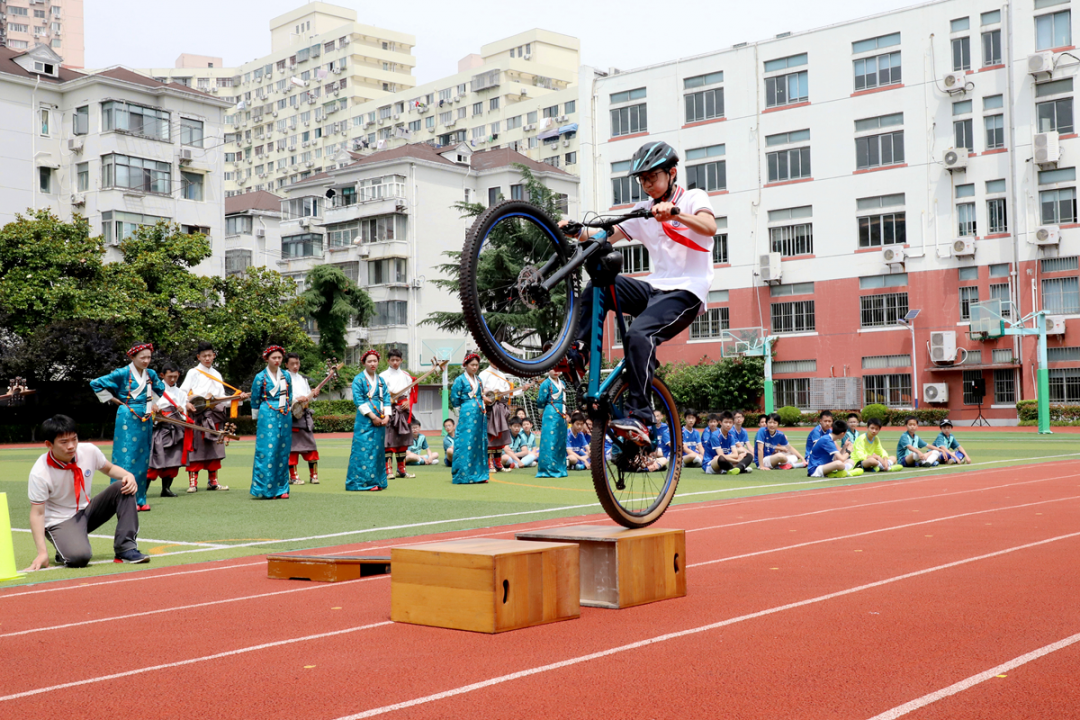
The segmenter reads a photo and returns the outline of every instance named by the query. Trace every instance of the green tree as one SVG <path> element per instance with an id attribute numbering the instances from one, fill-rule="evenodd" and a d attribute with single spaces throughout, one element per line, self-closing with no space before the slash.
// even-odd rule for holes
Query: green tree
<path id="1" fill-rule="evenodd" d="M 316 323 L 319 331 L 319 347 L 324 357 L 343 358 L 346 350 L 346 331 L 349 320 L 355 319 L 360 325 L 366 325 L 373 319 L 375 312 L 374 304 L 367 292 L 360 288 L 338 268 L 331 265 L 321 265 L 313 268 L 308 274 L 306 280 L 307 288 L 301 297 L 304 310 Z"/>
<path id="2" fill-rule="evenodd" d="M 757 407 L 764 388 L 764 359 L 760 357 L 735 357 L 725 358 L 717 362 L 705 356 L 696 364 L 679 363 L 662 365 L 657 374 L 669 388 L 677 404 L 683 408 L 691 407 L 700 411 L 739 410 L 749 410 Z"/>

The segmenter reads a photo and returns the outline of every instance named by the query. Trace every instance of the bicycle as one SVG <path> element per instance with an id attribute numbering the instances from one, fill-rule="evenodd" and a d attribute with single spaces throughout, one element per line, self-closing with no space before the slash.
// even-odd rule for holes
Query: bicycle
<path id="1" fill-rule="evenodd" d="M 525 201 L 506 201 L 482 212 L 468 232 L 461 258 L 460 292 L 465 325 L 489 361 L 503 371 L 526 377 L 538 376 L 563 362 L 577 334 L 580 309 L 580 268 L 584 265 L 594 284 L 589 349 L 590 360 L 586 386 L 576 385 L 565 368 L 563 372 L 593 422 L 590 459 L 593 484 L 602 507 L 614 521 L 628 528 L 646 527 L 660 518 L 674 497 L 681 471 L 682 446 L 679 417 L 673 397 L 662 381 L 654 376 L 647 398 L 652 408 L 662 414 L 671 435 L 667 466 L 658 468 L 660 442 L 655 429 L 650 433 L 651 444 L 642 446 L 616 435 L 609 422 L 625 416 L 626 385 L 621 360 L 606 379 L 601 379 L 603 327 L 607 316 L 600 300 L 622 269 L 622 254 L 617 250 L 599 253 L 618 224 L 633 218 L 651 217 L 650 210 L 642 209 L 618 216 L 601 216 L 590 222 L 572 223 L 562 230 L 543 209 Z M 566 234 L 576 234 L 582 226 L 602 231 L 588 240 L 573 244 Z M 621 338 L 627 333 L 614 291 L 610 292 Z"/>

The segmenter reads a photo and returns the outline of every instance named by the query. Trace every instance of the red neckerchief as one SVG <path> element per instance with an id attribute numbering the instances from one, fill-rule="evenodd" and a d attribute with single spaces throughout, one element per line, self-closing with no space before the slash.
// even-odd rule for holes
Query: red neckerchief
<path id="1" fill-rule="evenodd" d="M 82 471 L 73 459 L 70 463 L 64 464 L 57 460 L 50 451 L 47 455 L 47 463 L 49 467 L 62 470 L 72 470 L 74 478 L 74 486 L 76 494 L 76 510 L 79 511 L 79 501 L 82 494 L 85 494 L 85 489 Z"/>

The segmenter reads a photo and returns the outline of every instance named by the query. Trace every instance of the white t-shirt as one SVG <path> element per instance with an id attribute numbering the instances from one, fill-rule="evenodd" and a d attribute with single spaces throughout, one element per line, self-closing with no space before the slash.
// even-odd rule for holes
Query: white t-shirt
<path id="1" fill-rule="evenodd" d="M 663 291 L 687 290 L 702 301 L 701 312 L 704 312 L 714 273 L 712 257 L 714 237 L 693 232 L 677 218 L 662 224 L 651 218 L 634 218 L 618 226 L 628 238 L 639 241 L 648 249 L 653 272 L 642 280 Z M 688 190 L 678 187 L 672 200 L 682 215 L 693 215 L 702 210 L 714 214 L 707 192 L 699 189 Z M 634 209 L 649 208 L 653 203 L 652 199 L 635 204 Z"/>
<path id="2" fill-rule="evenodd" d="M 188 371 L 180 388 L 192 396 L 208 398 L 224 396 L 224 386 L 219 382 L 214 381 L 202 373 L 207 373 L 220 381 L 222 377 L 219 371 L 214 368 L 207 368 L 201 363 Z"/>
<path id="3" fill-rule="evenodd" d="M 44 519 L 46 528 L 56 525 L 76 515 L 76 495 L 72 469 L 61 469 L 50 467 L 47 463 L 47 453 L 40 456 L 33 466 L 29 474 L 28 495 L 30 502 L 35 505 L 44 505 Z M 79 497 L 79 509 L 85 509 L 89 503 L 91 495 L 91 484 L 94 473 L 106 465 L 107 459 L 98 447 L 88 443 L 78 443 L 74 460 L 83 474 L 85 492 Z"/>

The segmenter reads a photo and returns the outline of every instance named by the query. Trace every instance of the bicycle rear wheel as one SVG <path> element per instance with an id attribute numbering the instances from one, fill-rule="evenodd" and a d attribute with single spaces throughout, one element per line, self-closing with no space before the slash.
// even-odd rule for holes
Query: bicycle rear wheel
<path id="1" fill-rule="evenodd" d="M 590 449 L 590 461 L 594 486 L 602 507 L 613 520 L 628 528 L 646 527 L 660 518 L 675 495 L 682 468 L 682 439 L 679 418 L 675 403 L 667 387 L 655 376 L 647 397 L 653 410 L 661 413 L 670 433 L 670 452 L 665 467 L 656 467 L 657 459 L 650 456 L 658 447 L 641 448 L 616 436 L 610 425 L 611 418 L 594 418 L 594 429 Z M 621 377 L 608 393 L 612 418 L 626 417 L 625 404 L 627 385 Z"/>
<path id="2" fill-rule="evenodd" d="M 573 253 L 573 249 L 554 221 L 539 207 L 523 201 L 507 201 L 491 207 L 477 218 L 467 235 L 461 258 L 460 295 L 465 324 L 482 352 L 495 366 L 506 372 L 522 376 L 539 376 L 561 361 L 576 334 L 579 305 L 579 271 L 572 272 L 547 293 L 540 287 L 542 267 L 554 258 L 547 276 L 564 265 Z"/>

